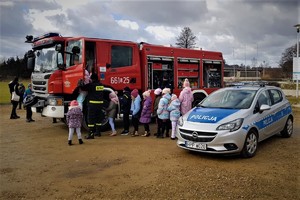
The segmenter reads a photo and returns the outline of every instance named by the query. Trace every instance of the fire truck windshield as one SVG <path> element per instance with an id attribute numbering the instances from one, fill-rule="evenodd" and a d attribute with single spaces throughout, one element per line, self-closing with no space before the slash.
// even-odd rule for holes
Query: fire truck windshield
<path id="1" fill-rule="evenodd" d="M 62 57 L 60 56 L 58 56 L 58 52 L 55 49 L 55 47 L 49 47 L 51 48 L 46 48 L 39 50 L 36 51 L 36 59 L 34 71 L 37 72 L 43 72 L 41 73 L 50 72 L 58 69 L 58 62 L 63 62 Z"/>

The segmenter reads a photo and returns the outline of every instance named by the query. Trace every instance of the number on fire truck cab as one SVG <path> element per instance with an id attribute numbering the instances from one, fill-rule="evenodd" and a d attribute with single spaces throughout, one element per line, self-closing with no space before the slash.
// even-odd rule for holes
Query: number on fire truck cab
<path id="1" fill-rule="evenodd" d="M 125 84 L 129 84 L 129 79 L 130 81 L 129 77 L 111 77 L 111 79 L 110 83 L 113 84 L 120 84 L 121 83 Z"/>

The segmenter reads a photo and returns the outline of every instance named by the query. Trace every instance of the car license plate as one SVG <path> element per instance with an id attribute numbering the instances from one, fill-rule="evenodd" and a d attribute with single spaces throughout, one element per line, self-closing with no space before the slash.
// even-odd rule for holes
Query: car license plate
<path id="1" fill-rule="evenodd" d="M 196 149 L 205 150 L 207 149 L 207 145 L 203 143 L 188 141 L 185 142 L 186 147 L 192 148 Z"/>

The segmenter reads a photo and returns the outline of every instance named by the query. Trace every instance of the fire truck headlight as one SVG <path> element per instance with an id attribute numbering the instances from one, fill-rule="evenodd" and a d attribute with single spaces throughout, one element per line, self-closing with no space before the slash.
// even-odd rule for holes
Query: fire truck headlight
<path id="1" fill-rule="evenodd" d="M 63 104 L 63 99 L 61 98 L 52 98 L 48 99 L 48 104 L 51 106 L 62 106 Z"/>

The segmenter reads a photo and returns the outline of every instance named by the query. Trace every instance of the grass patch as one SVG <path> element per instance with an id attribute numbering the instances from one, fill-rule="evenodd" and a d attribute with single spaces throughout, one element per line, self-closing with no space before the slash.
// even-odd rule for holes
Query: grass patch
<path id="1" fill-rule="evenodd" d="M 10 102 L 10 94 L 8 84 L 11 81 L 9 80 L 2 80 L 4 81 L 0 81 L 0 86 L 1 90 L 0 97 L 0 104 L 9 104 Z M 27 87 L 30 82 L 30 80 L 22 80 L 20 81 L 19 82 L 19 83 L 23 83 L 26 89 L 27 89 Z"/>
<path id="2" fill-rule="evenodd" d="M 281 83 L 280 86 L 282 89 L 296 90 L 296 88 L 297 84 L 292 82 L 289 82 L 285 83 Z M 298 88 L 300 88 L 299 84 L 298 83 Z"/>

